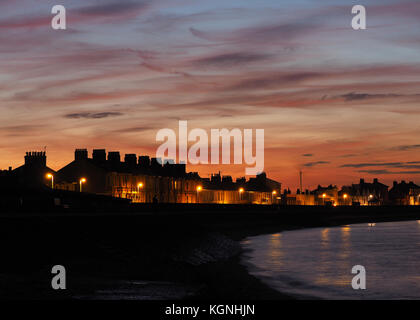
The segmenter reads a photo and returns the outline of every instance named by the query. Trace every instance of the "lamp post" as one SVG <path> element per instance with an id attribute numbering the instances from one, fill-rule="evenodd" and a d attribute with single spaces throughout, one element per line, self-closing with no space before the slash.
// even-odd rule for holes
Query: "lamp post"
<path id="1" fill-rule="evenodd" d="M 50 173 L 49 173 L 45 176 L 49 179 L 51 179 L 51 188 L 54 189 L 54 176 Z"/>
<path id="2" fill-rule="evenodd" d="M 277 192 L 275 189 L 273 192 L 272 190 L 272 204 L 274 204 L 274 197 L 276 196 Z"/>
<path id="3" fill-rule="evenodd" d="M 348 196 L 349 195 L 345 194 L 343 196 L 345 206 L 347 204 L 347 200 Z"/>
<path id="4" fill-rule="evenodd" d="M 197 189 L 197 196 L 196 194 L 197 198 L 197 201 L 195 202 L 199 203 L 199 193 L 202 189 L 202 187 L 201 186 L 197 186 L 196 191 Z"/>
<path id="5" fill-rule="evenodd" d="M 242 198 L 242 193 L 245 191 L 243 190 L 245 189 L 241 188 L 237 191 L 239 191 L 239 197 L 240 195 L 239 199 L 241 202 Z"/>
<path id="6" fill-rule="evenodd" d="M 325 201 L 326 195 L 325 193 L 322 195 L 323 199 L 323 205 L 325 205 Z"/>
<path id="7" fill-rule="evenodd" d="M 137 186 L 137 190 L 139 197 L 139 203 L 140 201 L 140 189 L 144 188 L 143 187 L 143 183 L 141 181 L 140 184 L 139 182 Z"/>
<path id="8" fill-rule="evenodd" d="M 80 192 L 82 192 L 82 184 L 86 182 L 86 178 L 81 178 L 79 182 L 80 186 Z"/>
<path id="9" fill-rule="evenodd" d="M 371 205 L 371 202 L 374 197 L 372 194 L 370 194 L 368 200 L 368 205 Z"/>

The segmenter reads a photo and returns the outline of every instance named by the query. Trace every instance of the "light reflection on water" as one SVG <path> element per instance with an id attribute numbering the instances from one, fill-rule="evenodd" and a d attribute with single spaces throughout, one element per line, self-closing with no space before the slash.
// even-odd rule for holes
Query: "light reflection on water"
<path id="1" fill-rule="evenodd" d="M 420 299 L 420 219 L 419 221 L 360 224 L 329 228 L 318 228 L 283 232 L 276 234 L 251 237 L 243 241 L 242 245 L 247 250 L 243 260 L 252 274 L 260 278 L 269 285 L 279 291 L 302 297 L 316 297 L 328 299 Z M 353 290 L 351 284 L 352 277 L 351 270 L 354 265 L 362 265 L 366 268 L 367 276 L 367 290 Z"/>

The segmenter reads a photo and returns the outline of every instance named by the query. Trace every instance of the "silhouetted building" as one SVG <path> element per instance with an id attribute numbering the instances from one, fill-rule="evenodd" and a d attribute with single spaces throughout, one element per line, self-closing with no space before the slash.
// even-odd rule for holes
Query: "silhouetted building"
<path id="1" fill-rule="evenodd" d="M 404 180 L 399 183 L 396 181 L 393 182 L 393 186 L 389 192 L 389 198 L 392 204 L 399 205 L 420 205 L 420 186 L 416 185 L 411 180 L 408 184 Z"/>
<path id="2" fill-rule="evenodd" d="M 321 203 L 315 201 L 316 196 L 314 195 L 316 194 L 310 194 L 309 191 L 304 193 L 300 192 L 299 188 L 296 193 L 296 194 L 289 193 L 290 190 L 286 191 L 287 192 L 283 194 L 281 201 L 283 204 L 288 205 L 309 206 L 319 205 Z"/>
<path id="3" fill-rule="evenodd" d="M 318 185 L 317 189 L 316 189 L 311 192 L 314 196 L 315 205 L 338 205 L 338 190 L 337 186 L 330 185 L 326 187 L 321 187 L 323 186 Z"/>
<path id="4" fill-rule="evenodd" d="M 53 174 L 56 172 L 47 166 L 47 159 L 45 151 L 33 151 L 31 152 L 26 152 L 24 159 L 24 165 L 21 166 L 13 170 L 10 167 L 7 172 L 3 172 L 3 178 L 0 184 L 4 187 L 34 188 L 40 188 L 46 185 L 51 185 L 51 181 L 48 180 L 47 175 L 49 173 Z"/>
<path id="5" fill-rule="evenodd" d="M 280 194 L 281 190 L 281 183 L 271 179 L 267 178 L 267 176 L 265 172 L 263 172 L 259 174 L 254 178 L 250 178 L 248 182 L 246 184 L 246 188 L 247 190 L 256 191 L 263 191 L 272 193 L 275 190 L 276 194 Z"/>
<path id="6" fill-rule="evenodd" d="M 348 203 L 347 202 L 351 200 L 352 204 L 359 205 L 382 205 L 388 202 L 388 186 L 379 182 L 377 178 L 375 178 L 372 183 L 367 183 L 364 179 L 360 179 L 359 184 L 353 184 L 350 186 L 343 186 L 340 192 L 340 201 Z"/>
<path id="7" fill-rule="evenodd" d="M 238 203 L 247 204 L 271 204 L 279 202 L 280 196 L 281 184 L 273 180 L 267 178 L 265 172 L 259 175 L 246 181 L 246 178 L 238 178 L 234 183 L 231 176 L 223 176 L 219 173 L 211 175 L 211 178 L 202 179 L 203 185 L 203 189 L 198 194 L 200 203 L 240 204 Z"/>
<path id="8" fill-rule="evenodd" d="M 56 188 L 73 191 L 81 191 L 130 199 L 134 202 L 152 202 L 154 197 L 160 202 L 179 202 L 184 203 L 195 202 L 197 197 L 196 187 L 202 183 L 197 173 L 186 173 L 185 164 L 176 164 L 166 163 L 163 167 L 155 157 L 149 162 L 149 157 L 139 157 L 139 163 L 137 163 L 137 154 L 125 154 L 124 162 L 120 162 L 120 152 L 108 152 L 108 159 L 104 160 L 105 150 L 95 150 L 93 158 L 89 158 L 86 149 L 77 149 L 75 153 L 75 159 L 57 172 L 56 183 Z"/>

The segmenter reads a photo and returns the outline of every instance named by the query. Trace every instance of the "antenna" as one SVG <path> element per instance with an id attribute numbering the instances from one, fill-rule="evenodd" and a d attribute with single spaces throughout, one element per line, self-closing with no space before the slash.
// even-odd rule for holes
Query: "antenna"
<path id="1" fill-rule="evenodd" d="M 301 169 L 299 173 L 300 179 L 300 192 L 302 193 L 303 192 L 302 185 L 302 173 Z"/>

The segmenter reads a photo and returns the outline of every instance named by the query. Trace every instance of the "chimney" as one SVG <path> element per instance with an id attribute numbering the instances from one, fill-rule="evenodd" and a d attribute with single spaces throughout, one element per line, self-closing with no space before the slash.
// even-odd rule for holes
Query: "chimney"
<path id="1" fill-rule="evenodd" d="M 162 165 L 162 159 L 160 158 L 152 158 L 151 161 L 151 166 L 154 167 L 161 167 Z"/>
<path id="2" fill-rule="evenodd" d="M 175 175 L 178 176 L 185 176 L 186 174 L 186 165 L 184 164 L 174 164 L 173 166 L 175 170 Z M 245 181 L 246 183 L 246 180 Z"/>
<path id="3" fill-rule="evenodd" d="M 127 166 L 132 167 L 136 167 L 137 163 L 137 155 L 135 154 L 125 154 L 124 161 L 125 162 Z"/>
<path id="4" fill-rule="evenodd" d="M 154 174 L 161 175 L 162 171 L 162 167 L 163 169 L 161 162 L 161 158 L 151 158 L 151 162 L 150 169 Z"/>
<path id="5" fill-rule="evenodd" d="M 374 178 L 373 183 L 377 183 L 376 184 L 378 183 L 378 178 Z"/>
<path id="6" fill-rule="evenodd" d="M 393 181 L 393 187 L 397 187 L 398 186 L 398 182 L 397 181 Z"/>
<path id="7" fill-rule="evenodd" d="M 119 163 L 121 161 L 120 158 L 120 153 L 118 152 L 109 152 L 108 155 L 108 161 L 114 163 Z"/>
<path id="8" fill-rule="evenodd" d="M 150 167 L 150 160 L 149 156 L 139 156 L 138 163 L 141 167 Z"/>
<path id="9" fill-rule="evenodd" d="M 13 171 L 12 170 L 12 167 L 10 165 L 9 167 L 9 172 Z"/>
<path id="10" fill-rule="evenodd" d="M 362 177 L 360 180 L 360 184 L 364 184 L 365 182 L 365 181 Z"/>
<path id="11" fill-rule="evenodd" d="M 76 149 L 75 152 L 75 160 L 77 161 L 84 160 L 88 158 L 88 153 L 87 149 Z"/>
<path id="12" fill-rule="evenodd" d="M 45 167 L 46 165 L 46 153 L 44 152 L 26 152 L 25 159 L 25 166 L 36 166 Z"/>
<path id="13" fill-rule="evenodd" d="M 93 151 L 92 158 L 93 156 L 93 161 L 97 163 L 102 163 L 106 161 L 106 150 L 104 149 L 94 149 Z"/>

